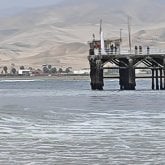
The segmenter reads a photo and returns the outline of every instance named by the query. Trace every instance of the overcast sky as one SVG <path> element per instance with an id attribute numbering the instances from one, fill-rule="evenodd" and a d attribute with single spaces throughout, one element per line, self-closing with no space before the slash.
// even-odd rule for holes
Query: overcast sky
<path id="1" fill-rule="evenodd" d="M 11 15 L 19 13 L 29 8 L 33 8 L 38 7 L 51 5 L 55 4 L 61 1 L 64 1 L 62 0 L 0 0 L 0 18 L 6 16 L 11 16 Z"/>
<path id="2" fill-rule="evenodd" d="M 54 4 L 60 1 L 63 1 L 61 0 L 0 0 L 0 10 L 2 10 L 12 8 L 27 8 L 31 7 L 29 8 L 33 7 L 42 6 Z"/>

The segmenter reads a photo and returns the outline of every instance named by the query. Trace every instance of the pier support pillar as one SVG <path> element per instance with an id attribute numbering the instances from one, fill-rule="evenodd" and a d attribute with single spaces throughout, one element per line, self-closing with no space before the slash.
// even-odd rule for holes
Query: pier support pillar
<path id="1" fill-rule="evenodd" d="M 165 89 L 165 58 L 163 58 L 163 64 L 164 68 L 163 69 L 163 74 L 164 78 L 163 81 L 164 79 L 163 87 L 164 91 Z"/>
<path id="2" fill-rule="evenodd" d="M 127 67 L 124 65 L 129 63 L 128 62 L 126 59 L 120 59 L 119 64 L 120 69 L 119 70 L 119 80 L 120 90 L 126 90 L 126 88 L 128 77 L 128 67 Z M 127 68 L 124 68 L 125 67 Z"/>
<path id="3" fill-rule="evenodd" d="M 103 80 L 103 72 L 102 61 L 100 60 L 94 59 L 96 60 L 90 60 L 90 71 L 91 85 L 91 89 L 94 90 L 103 90 L 104 83 Z"/>
<path id="4" fill-rule="evenodd" d="M 126 72 L 127 74 L 126 69 L 119 69 L 119 76 L 120 74 L 119 79 L 120 90 L 124 90 L 125 89 L 126 79 L 125 81 L 126 77 Z M 122 66 L 122 64 L 119 65 Z"/>
<path id="5" fill-rule="evenodd" d="M 119 67 L 124 67 L 123 63 L 124 64 L 125 62 L 128 66 L 125 68 L 123 68 L 119 69 L 120 81 L 120 89 L 123 90 L 135 90 L 136 83 L 135 78 L 135 70 L 133 66 L 133 60 L 131 59 L 127 60 L 121 60 L 119 65 L 121 66 Z"/>
<path id="6" fill-rule="evenodd" d="M 163 88 L 163 84 L 162 73 L 162 68 L 160 68 L 160 90 L 164 89 Z"/>
<path id="7" fill-rule="evenodd" d="M 128 82 L 129 90 L 135 90 L 136 83 L 135 80 L 135 70 L 133 64 L 133 59 L 129 59 L 129 64 L 128 75 L 129 73 L 128 78 Z"/>
<path id="8" fill-rule="evenodd" d="M 155 88 L 154 79 L 154 69 L 152 69 L 152 90 L 156 89 Z"/>
<path id="9" fill-rule="evenodd" d="M 159 90 L 159 80 L 158 73 L 158 69 L 156 69 L 156 90 Z"/>
<path id="10" fill-rule="evenodd" d="M 163 77 L 164 75 L 164 81 L 163 88 L 165 91 L 165 69 L 163 69 L 163 74 L 164 72 Z"/>

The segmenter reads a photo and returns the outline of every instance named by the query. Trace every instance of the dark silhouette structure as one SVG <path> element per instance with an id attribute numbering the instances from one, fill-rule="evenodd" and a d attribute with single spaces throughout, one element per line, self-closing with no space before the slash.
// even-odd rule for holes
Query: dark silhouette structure
<path id="1" fill-rule="evenodd" d="M 147 53 L 143 54 L 142 50 L 142 46 L 139 47 L 139 53 L 137 50 L 137 46 L 135 47 L 135 51 L 134 53 L 122 54 L 120 52 L 120 45 L 121 39 L 116 39 L 118 40 L 104 40 L 105 50 L 106 50 L 106 54 L 102 54 L 100 48 L 100 40 L 94 40 L 91 42 L 89 42 L 90 47 L 88 59 L 89 61 L 90 67 L 91 89 L 94 90 L 103 90 L 104 82 L 104 78 L 118 78 L 119 80 L 120 89 L 123 90 L 135 90 L 136 84 L 136 79 L 139 78 L 150 78 L 152 81 L 151 87 L 152 89 L 161 90 L 165 89 L 165 54 L 150 54 L 149 49 L 149 47 L 147 47 Z M 119 71 L 119 76 L 117 77 L 104 77 L 103 70 L 106 69 L 118 69 Z M 147 69 L 151 70 L 151 75 L 148 75 L 141 77 L 136 76 L 135 71 L 137 69 Z M 116 65 L 116 67 L 104 67 L 107 62 L 109 62 Z M 140 63 L 146 64 L 142 66 L 144 67 L 139 67 Z M 116 47 L 115 51 L 112 51 L 112 44 L 113 46 L 113 50 L 115 46 Z"/>

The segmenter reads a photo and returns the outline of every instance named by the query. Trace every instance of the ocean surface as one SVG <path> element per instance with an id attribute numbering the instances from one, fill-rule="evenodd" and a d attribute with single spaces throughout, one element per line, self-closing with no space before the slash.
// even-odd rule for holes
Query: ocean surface
<path id="1" fill-rule="evenodd" d="M 89 80 L 47 80 L 36 79 L 32 80 L 0 80 L 0 165 L 137 165 L 165 165 L 165 91 L 151 91 L 151 82 L 148 80 L 141 80 L 137 81 L 137 91 L 119 91 L 118 80 L 107 80 L 105 83 L 104 91 L 91 91 Z"/>

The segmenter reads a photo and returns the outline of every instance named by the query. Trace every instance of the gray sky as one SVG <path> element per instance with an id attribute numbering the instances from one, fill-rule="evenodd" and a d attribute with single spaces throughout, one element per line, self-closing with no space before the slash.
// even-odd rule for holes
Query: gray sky
<path id="1" fill-rule="evenodd" d="M 27 8 L 31 7 L 29 8 L 33 7 L 42 6 L 54 4 L 60 1 L 63 1 L 61 0 L 0 0 L 0 10 L 2 10 L 10 8 Z"/>
<path id="2" fill-rule="evenodd" d="M 6 16 L 13 16 L 11 15 L 19 13 L 29 8 L 33 8 L 38 7 L 51 5 L 55 4 L 63 0 L 0 0 L 0 18 Z"/>

